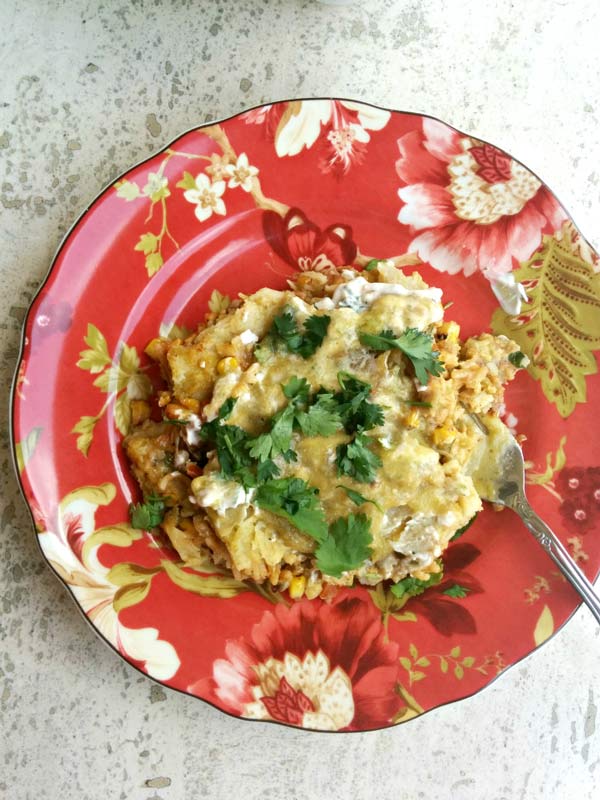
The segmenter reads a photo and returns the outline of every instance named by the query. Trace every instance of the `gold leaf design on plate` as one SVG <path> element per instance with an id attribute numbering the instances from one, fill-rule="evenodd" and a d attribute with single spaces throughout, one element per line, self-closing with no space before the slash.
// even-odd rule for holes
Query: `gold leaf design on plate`
<path id="1" fill-rule="evenodd" d="M 127 547 L 133 542 L 142 538 L 142 532 L 133 528 L 128 523 L 119 523 L 113 525 L 101 527 L 97 529 L 87 537 L 82 549 L 82 557 L 85 563 L 90 553 L 93 549 L 105 544 L 121 547 Z"/>
<path id="2" fill-rule="evenodd" d="M 22 473 L 27 463 L 34 453 L 41 434 L 43 429 L 40 427 L 33 427 L 22 441 L 16 443 L 15 448 L 15 452 L 19 473 Z"/>
<path id="3" fill-rule="evenodd" d="M 535 644 L 538 646 L 548 639 L 554 633 L 554 621 L 552 613 L 547 605 L 545 605 L 539 617 L 534 630 L 533 636 Z"/>
<path id="4" fill-rule="evenodd" d="M 164 322 L 160 324 L 159 332 L 159 336 L 171 340 L 179 338 L 184 339 L 191 335 L 192 331 L 184 326 L 180 326 L 174 322 Z"/>
<path id="5" fill-rule="evenodd" d="M 546 454 L 546 468 L 544 472 L 535 472 L 533 469 L 534 463 L 530 461 L 525 461 L 526 475 L 526 483 L 529 485 L 536 485 L 540 486 L 547 491 L 560 502 L 562 502 L 562 498 L 556 488 L 555 478 L 564 467 L 566 463 L 566 457 L 565 448 L 567 441 L 567 436 L 562 436 L 559 442 L 559 445 L 555 453 L 551 451 Z"/>
<path id="6" fill-rule="evenodd" d="M 95 427 L 104 415 L 112 400 L 114 400 L 114 418 L 115 424 L 121 434 L 125 435 L 130 431 L 132 415 L 131 401 L 147 401 L 153 391 L 152 384 L 140 364 L 140 359 L 135 347 L 121 343 L 115 356 L 111 357 L 105 337 L 95 325 L 88 323 L 84 342 L 88 345 L 88 349 L 82 350 L 76 366 L 95 375 L 93 385 L 108 397 L 97 415 L 82 415 L 70 432 L 78 434 L 76 447 L 86 458 L 93 440 Z"/>
<path id="7" fill-rule="evenodd" d="M 188 572 L 173 562 L 164 560 L 162 566 L 168 577 L 179 587 L 198 595 L 211 597 L 230 598 L 249 590 L 249 585 L 237 580 L 232 576 L 215 574 L 205 575 L 194 572 Z"/>
<path id="8" fill-rule="evenodd" d="M 116 495 L 116 490 L 115 485 L 109 482 L 98 485 L 80 487 L 67 494 L 61 501 L 60 506 L 61 510 L 63 510 L 72 503 L 79 501 L 83 501 L 92 505 L 105 506 L 111 503 L 114 499 Z"/>
<path id="9" fill-rule="evenodd" d="M 509 316 L 501 309 L 496 310 L 492 319 L 492 327 L 495 333 L 504 334 L 516 341 L 531 361 L 528 370 L 533 378 L 540 381 L 544 394 L 557 408 L 562 417 L 568 417 L 578 404 L 586 401 L 586 376 L 598 372 L 593 350 L 600 347 L 600 275 L 594 272 L 593 265 L 582 257 L 580 247 L 576 244 L 574 227 L 565 226 L 558 237 L 545 236 L 541 249 L 515 271 L 515 279 L 523 285 L 529 298 L 518 316 Z"/>
<path id="10" fill-rule="evenodd" d="M 218 315 L 229 308 L 231 301 L 230 296 L 221 294 L 216 288 L 212 293 L 208 304 L 210 311 Z"/>
<path id="11" fill-rule="evenodd" d="M 113 608 L 118 612 L 125 608 L 132 606 L 143 601 L 149 593 L 153 577 L 161 571 L 161 567 L 149 568 L 130 563 L 122 562 L 114 566 L 107 575 L 108 580 L 119 588 L 116 592 L 113 599 Z"/>
<path id="12" fill-rule="evenodd" d="M 465 674 L 465 670 L 474 670 L 487 676 L 489 666 L 496 662 L 497 656 L 488 657 L 481 664 L 477 664 L 474 656 L 465 656 L 460 645 L 453 647 L 449 653 L 442 654 L 436 653 L 420 654 L 416 646 L 412 642 L 409 646 L 410 657 L 404 656 L 399 657 L 399 663 L 408 672 L 409 687 L 429 676 L 424 671 L 437 661 L 441 673 L 445 675 L 452 669 L 452 673 L 457 680 L 462 680 Z M 414 669 L 418 666 L 422 669 Z"/>

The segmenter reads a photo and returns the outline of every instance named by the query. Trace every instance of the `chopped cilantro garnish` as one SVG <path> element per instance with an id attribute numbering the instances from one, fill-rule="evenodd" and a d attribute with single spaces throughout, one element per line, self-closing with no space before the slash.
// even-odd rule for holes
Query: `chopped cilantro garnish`
<path id="1" fill-rule="evenodd" d="M 375 501 L 366 497 L 359 492 L 343 485 L 339 484 L 336 488 L 342 489 L 348 497 L 355 505 L 360 506 L 366 504 L 373 504 L 379 511 L 383 512 L 383 510 L 379 504 Z"/>
<path id="2" fill-rule="evenodd" d="M 369 518 L 363 514 L 351 514 L 345 518 L 341 517 L 331 524 L 326 538 L 321 542 L 315 553 L 317 567 L 325 574 L 335 577 L 340 577 L 344 571 L 356 569 L 371 555 L 370 547 L 372 540 Z"/>
<path id="3" fill-rule="evenodd" d="M 202 426 L 199 433 L 201 439 L 212 443 L 215 447 L 223 477 L 237 479 L 246 489 L 257 483 L 250 469 L 252 462 L 247 450 L 249 436 L 247 432 L 238 426 L 225 424 L 224 420 L 229 416 L 236 402 L 235 398 L 229 398 L 221 407 L 216 418 Z"/>
<path id="4" fill-rule="evenodd" d="M 294 414 L 294 406 L 288 405 L 272 417 L 270 434 L 268 434 L 272 442 L 271 455 L 286 454 L 290 447 L 293 432 Z"/>
<path id="5" fill-rule="evenodd" d="M 302 343 L 302 337 L 298 329 L 294 314 L 291 307 L 287 306 L 283 309 L 282 314 L 274 317 L 272 327 L 268 335 L 271 336 L 276 349 L 278 344 L 283 344 L 291 352 L 297 352 Z"/>
<path id="6" fill-rule="evenodd" d="M 332 394 L 324 393 L 317 395 L 315 401 L 305 410 L 298 410 L 295 415 L 296 423 L 304 435 L 309 436 L 329 436 L 333 434 L 342 427 L 342 420 L 336 403 Z"/>
<path id="7" fill-rule="evenodd" d="M 378 334 L 372 334 L 364 332 L 359 332 L 360 343 L 371 349 L 378 351 L 397 349 L 404 353 L 409 359 L 413 365 L 417 379 L 422 384 L 426 384 L 428 380 L 428 375 L 438 376 L 442 374 L 444 367 L 443 363 L 439 359 L 439 352 L 433 349 L 433 339 L 430 335 L 415 328 L 408 328 L 397 337 L 390 329 L 383 330 Z"/>
<path id="8" fill-rule="evenodd" d="M 400 400 L 403 404 L 414 407 L 420 407 L 429 408 L 433 405 L 429 402 L 422 401 L 406 400 Z"/>
<path id="9" fill-rule="evenodd" d="M 462 598 L 466 597 L 470 590 L 458 584 L 454 584 L 442 592 L 444 595 L 455 598 Z"/>
<path id="10" fill-rule="evenodd" d="M 231 413 L 236 404 L 237 400 L 236 398 L 230 397 L 222 404 L 218 412 L 217 419 L 222 420 L 227 418 Z"/>
<path id="11" fill-rule="evenodd" d="M 465 525 L 457 530 L 451 538 L 450 541 L 454 541 L 464 534 L 471 526 L 475 521 L 477 517 L 477 512 Z"/>
<path id="12" fill-rule="evenodd" d="M 376 404 L 369 402 L 368 398 L 371 391 L 371 386 L 347 372 L 339 372 L 337 377 L 341 390 L 334 395 L 343 424 L 347 433 L 369 430 L 382 424 L 384 420 L 383 408 Z"/>
<path id="13" fill-rule="evenodd" d="M 427 589 L 439 583 L 444 573 L 440 570 L 440 572 L 430 574 L 429 579 L 423 580 L 408 576 L 390 587 L 391 592 L 398 598 L 402 598 L 406 596 L 413 597 L 421 594 Z"/>
<path id="14" fill-rule="evenodd" d="M 380 259 L 373 258 L 365 265 L 363 269 L 368 272 L 372 271 L 377 268 L 378 264 L 380 263 Z"/>
<path id="15" fill-rule="evenodd" d="M 289 477 L 266 481 L 257 488 L 254 502 L 260 507 L 286 519 L 299 530 L 307 534 L 317 542 L 318 546 L 315 553 L 317 567 L 325 574 L 338 577 L 345 571 L 357 568 L 370 556 L 370 546 L 372 539 L 370 528 L 370 520 L 363 514 L 350 515 L 345 518 L 340 518 L 328 528 L 323 510 L 318 500 L 318 490 L 299 478 Z"/>
<path id="16" fill-rule="evenodd" d="M 376 470 L 382 466 L 382 460 L 367 446 L 374 441 L 363 433 L 358 433 L 350 442 L 338 445 L 336 449 L 337 476 L 347 476 L 361 483 L 370 483 L 374 481 Z"/>
<path id="17" fill-rule="evenodd" d="M 254 501 L 258 506 L 284 518 L 301 531 L 306 533 L 320 543 L 327 537 L 327 525 L 324 512 L 318 501 L 318 490 L 299 478 L 293 477 L 268 480 L 258 487 L 256 493 Z"/>
<path id="18" fill-rule="evenodd" d="M 327 333 L 330 321 L 330 317 L 326 315 L 312 315 L 305 319 L 303 340 L 297 352 L 305 359 L 313 355 L 322 343 Z"/>
<path id="19" fill-rule="evenodd" d="M 259 483 L 263 483 L 277 477 L 280 473 L 280 471 L 276 464 L 271 459 L 267 459 L 260 462 L 257 467 L 257 479 Z"/>
<path id="20" fill-rule="evenodd" d="M 518 369 L 523 367 L 525 361 L 527 357 L 524 353 L 520 351 L 509 353 L 508 358 L 509 362 Z"/>
<path id="21" fill-rule="evenodd" d="M 294 400 L 298 403 L 307 403 L 310 391 L 310 386 L 306 378 L 299 378 L 296 376 L 292 376 L 282 388 L 285 396 L 290 400 Z"/>
<path id="22" fill-rule="evenodd" d="M 283 348 L 292 353 L 297 354 L 306 359 L 314 354 L 325 338 L 330 321 L 330 317 L 326 315 L 313 315 L 307 318 L 304 323 L 304 330 L 300 331 L 297 324 L 293 310 L 290 306 L 285 306 L 281 314 L 274 317 L 272 326 L 265 338 L 258 347 L 258 353 L 257 357 L 259 361 L 264 361 L 266 357 L 265 346 L 274 352 Z"/>
<path id="23" fill-rule="evenodd" d="M 145 502 L 141 504 L 131 504 L 129 508 L 130 519 L 132 527 L 138 529 L 149 530 L 155 527 L 161 523 L 163 519 L 165 511 L 165 506 L 164 499 L 159 496 L 151 495 L 145 499 Z"/>

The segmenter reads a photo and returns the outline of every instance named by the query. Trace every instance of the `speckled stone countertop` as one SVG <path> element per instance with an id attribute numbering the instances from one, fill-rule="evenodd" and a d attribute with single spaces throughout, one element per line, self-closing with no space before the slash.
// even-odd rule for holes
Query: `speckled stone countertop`
<path id="1" fill-rule="evenodd" d="M 2 384 L 9 385 L 17 355 L 21 320 L 66 228 L 106 183 L 188 127 L 268 100 L 311 95 L 347 96 L 401 109 L 427 112 L 501 146 L 525 162 L 552 187 L 596 248 L 600 245 L 600 74 L 597 55 L 600 13 L 597 0 L 474 3 L 467 0 L 363 0 L 340 8 L 307 0 L 89 0 L 1 0 L 0 55 L 3 76 L 0 103 L 0 233 L 2 248 Z M 336 737 L 239 722 L 195 700 L 157 686 L 123 663 L 96 638 L 41 559 L 13 476 L 8 450 L 6 404 L 2 429 L 2 496 L 0 555 L 0 798 L 164 800 L 239 797 L 277 800 L 351 798 L 567 798 L 596 798 L 600 775 L 600 722 L 597 718 L 600 631 L 584 609 L 551 641 L 476 697 L 432 712 L 394 730 Z"/>

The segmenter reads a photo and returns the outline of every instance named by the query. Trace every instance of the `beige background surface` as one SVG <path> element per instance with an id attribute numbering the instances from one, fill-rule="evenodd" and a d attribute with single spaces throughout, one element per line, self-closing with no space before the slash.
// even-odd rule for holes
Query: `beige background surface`
<path id="1" fill-rule="evenodd" d="M 306 0 L 104 0 L 0 0 L 0 194 L 2 383 L 8 387 L 17 354 L 20 326 L 26 307 L 67 227 L 106 183 L 188 127 L 272 99 L 328 94 L 346 96 L 407 110 L 426 111 L 509 150 L 547 181 L 597 248 L 600 244 L 600 77 L 597 50 L 600 19 L 598 0 L 528 0 L 524 3 L 457 0 L 368 0 L 341 9 Z M 347 736 L 320 735 L 238 722 L 196 701 L 154 685 L 115 657 L 91 632 L 42 560 L 12 474 L 7 441 L 6 406 L 1 426 L 3 494 L 0 521 L 0 798 L 164 800 L 233 797 L 277 800 L 351 798 L 570 798 L 595 798 L 600 780 L 600 734 L 597 717 L 600 634 L 590 615 L 583 610 L 547 645 L 475 698 L 435 711 L 395 730 Z"/>

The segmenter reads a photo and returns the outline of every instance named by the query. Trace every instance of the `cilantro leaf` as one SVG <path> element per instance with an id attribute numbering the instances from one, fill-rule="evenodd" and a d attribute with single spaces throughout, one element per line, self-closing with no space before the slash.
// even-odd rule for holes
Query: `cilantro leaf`
<path id="1" fill-rule="evenodd" d="M 222 404 L 218 412 L 217 419 L 222 420 L 226 419 L 231 413 L 237 401 L 237 398 L 230 397 Z"/>
<path id="2" fill-rule="evenodd" d="M 290 400 L 294 400 L 298 403 L 307 403 L 310 391 L 310 387 L 306 378 L 299 378 L 296 376 L 292 376 L 282 388 L 285 396 Z"/>
<path id="3" fill-rule="evenodd" d="M 288 405 L 273 417 L 270 435 L 272 442 L 272 450 L 275 455 L 279 453 L 285 453 L 290 449 L 290 445 L 293 432 L 294 414 L 294 409 L 292 405 Z"/>
<path id="4" fill-rule="evenodd" d="M 257 467 L 257 480 L 261 483 L 266 482 L 276 477 L 280 474 L 280 471 L 276 464 L 271 459 L 267 459 L 260 462 Z"/>
<path id="5" fill-rule="evenodd" d="M 380 259 L 374 258 L 373 258 L 365 265 L 363 269 L 368 272 L 372 271 L 377 268 L 378 264 L 380 263 Z"/>
<path id="6" fill-rule="evenodd" d="M 462 527 L 458 529 L 450 539 L 451 542 L 459 538 L 468 530 L 475 521 L 479 513 L 475 513 L 475 515 Z"/>
<path id="7" fill-rule="evenodd" d="M 200 438 L 204 440 L 215 441 L 217 436 L 217 432 L 221 425 L 222 421 L 226 419 L 231 413 L 236 403 L 236 398 L 228 398 L 221 406 L 217 414 L 216 418 L 203 424 L 200 430 Z"/>
<path id="8" fill-rule="evenodd" d="M 525 365 L 524 363 L 527 357 L 524 353 L 520 351 L 516 351 L 509 354 L 508 359 L 511 364 L 518 369 L 523 367 Z"/>
<path id="9" fill-rule="evenodd" d="M 286 519 L 302 532 L 306 533 L 318 542 L 323 542 L 327 535 L 327 525 L 324 512 L 318 501 L 318 490 L 299 478 L 292 477 L 269 480 L 260 485 L 257 489 L 254 501 L 258 506 Z"/>
<path id="10" fill-rule="evenodd" d="M 274 317 L 272 327 L 270 333 L 274 338 L 276 347 L 280 343 L 285 345 L 290 352 L 296 352 L 302 343 L 302 338 L 298 328 L 292 308 L 286 305 L 283 309 L 282 314 Z"/>
<path id="11" fill-rule="evenodd" d="M 312 315 L 305 320 L 304 327 L 304 334 L 302 343 L 297 351 L 305 359 L 313 355 L 322 343 L 327 333 L 330 322 L 330 317 L 326 315 Z"/>
<path id="12" fill-rule="evenodd" d="M 235 399 L 231 398 L 222 405 L 216 418 L 202 426 L 199 433 L 200 439 L 213 445 L 216 450 L 222 476 L 228 478 L 234 478 L 247 488 L 254 486 L 256 481 L 251 471 L 252 460 L 247 451 L 249 439 L 248 433 L 238 426 L 225 424 L 223 421 L 231 412 L 235 403 Z"/>
<path id="13" fill-rule="evenodd" d="M 268 356 L 265 347 L 269 347 L 273 352 L 285 348 L 290 352 L 302 356 L 305 360 L 314 354 L 325 338 L 330 321 L 330 317 L 326 315 L 312 315 L 305 320 L 303 332 L 299 330 L 292 307 L 288 305 L 282 309 L 282 313 L 274 317 L 271 329 L 258 347 L 257 359 L 262 362 Z"/>
<path id="14" fill-rule="evenodd" d="M 286 461 L 295 460 L 295 453 L 290 449 L 295 415 L 295 410 L 293 404 L 289 404 L 272 417 L 270 431 L 249 439 L 245 443 L 250 457 L 262 461 L 282 455 Z"/>
<path id="15" fill-rule="evenodd" d="M 272 440 L 270 434 L 266 433 L 247 441 L 249 456 L 260 461 L 265 461 L 270 458 L 273 447 Z"/>
<path id="16" fill-rule="evenodd" d="M 371 388 L 370 384 L 364 382 L 347 372 L 339 372 L 337 376 L 341 391 L 334 395 L 344 427 L 347 433 L 353 433 L 357 431 L 364 431 L 383 424 L 384 418 L 383 407 L 368 401 Z"/>
<path id="17" fill-rule="evenodd" d="M 363 514 L 351 514 L 345 518 L 341 517 L 329 526 L 328 536 L 319 545 L 315 553 L 317 567 L 325 574 L 335 577 L 340 577 L 343 572 L 355 569 L 361 565 L 371 554 L 370 546 L 372 542 L 369 518 Z"/>
<path id="18" fill-rule="evenodd" d="M 441 570 L 437 573 L 431 573 L 427 580 L 422 580 L 409 576 L 394 584 L 390 587 L 390 591 L 398 598 L 402 598 L 406 596 L 413 597 L 421 594 L 427 589 L 439 583 L 444 575 Z"/>
<path id="19" fill-rule="evenodd" d="M 141 504 L 131 504 L 129 508 L 130 519 L 132 527 L 138 529 L 149 530 L 155 527 L 161 523 L 163 519 L 165 511 L 165 506 L 164 499 L 159 496 L 151 495 L 145 499 L 145 502 Z"/>
<path id="20" fill-rule="evenodd" d="M 379 334 L 372 334 L 365 332 L 359 332 L 359 339 L 362 344 L 371 349 L 378 351 L 397 349 L 407 356 L 413 365 L 417 379 L 422 384 L 426 384 L 428 380 L 428 375 L 438 376 L 442 374 L 444 366 L 439 357 L 439 352 L 433 349 L 433 339 L 430 335 L 415 328 L 408 328 L 397 337 L 391 329 L 382 330 Z"/>
<path id="21" fill-rule="evenodd" d="M 303 434 L 307 436 L 330 436 L 342 427 L 342 420 L 336 402 L 331 394 L 324 393 L 316 396 L 316 398 L 306 411 L 297 411 L 295 417 L 297 423 Z"/>
<path id="22" fill-rule="evenodd" d="M 378 455 L 371 451 L 368 446 L 372 442 L 372 438 L 360 433 L 355 435 L 354 439 L 347 443 L 338 445 L 336 449 L 337 476 L 345 475 L 361 483 L 370 483 L 374 481 L 376 470 L 383 465 Z"/>
<path id="23" fill-rule="evenodd" d="M 366 497 L 357 491 L 343 485 L 339 484 L 336 488 L 342 489 L 351 501 L 358 506 L 369 503 L 374 505 L 379 511 L 383 513 L 382 507 L 375 501 Z"/>
<path id="24" fill-rule="evenodd" d="M 454 584 L 442 592 L 444 595 L 455 598 L 465 598 L 470 591 L 469 589 L 458 584 Z"/>

